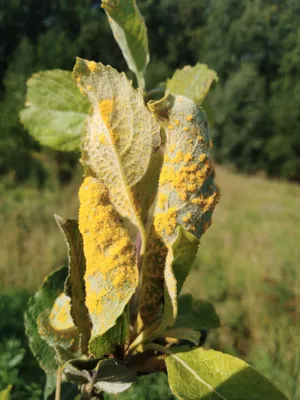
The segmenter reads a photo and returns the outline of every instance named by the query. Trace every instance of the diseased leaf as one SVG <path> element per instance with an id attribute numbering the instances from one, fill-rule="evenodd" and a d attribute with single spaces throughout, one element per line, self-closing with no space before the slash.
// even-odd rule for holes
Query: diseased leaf
<path id="1" fill-rule="evenodd" d="M 115 359 L 107 359 L 99 362 L 96 369 L 97 371 L 94 376 L 92 382 L 97 389 L 105 392 L 111 394 L 115 394 L 120 393 L 128 389 L 136 379 L 136 371 L 132 368 L 130 368 L 124 363 Z"/>
<path id="2" fill-rule="evenodd" d="M 88 343 L 90 336 L 91 324 L 85 302 L 85 292 L 84 277 L 86 265 L 83 248 L 83 239 L 78 227 L 78 220 L 67 220 L 59 216 L 55 215 L 55 218 L 57 223 L 64 235 L 68 247 L 69 265 L 69 273 L 65 283 L 65 292 L 71 300 L 71 314 L 81 339 L 81 348 L 83 353 L 86 354 L 88 349 Z"/>
<path id="3" fill-rule="evenodd" d="M 80 147 L 80 142 L 84 129 L 84 122 L 88 114 L 90 106 L 87 100 L 80 93 L 70 71 L 55 70 L 43 71 L 35 74 L 27 81 L 27 94 L 26 107 L 20 114 L 21 121 L 33 137 L 37 140 L 44 146 L 48 146 L 56 150 L 71 151 L 79 151 Z"/>
<path id="4" fill-rule="evenodd" d="M 82 144 L 82 161 L 92 175 L 107 186 L 111 201 L 121 216 L 129 218 L 134 225 L 139 229 L 144 243 L 144 230 L 143 221 L 148 210 L 140 207 L 144 203 L 143 199 L 139 199 L 140 205 L 134 197 L 136 193 L 134 189 L 146 174 L 150 165 L 150 160 L 154 150 L 160 146 L 160 127 L 144 104 L 143 99 L 139 91 L 132 88 L 132 84 L 127 79 L 125 75 L 119 73 L 111 67 L 84 60 L 78 58 L 74 70 L 74 75 L 82 91 L 88 96 L 93 108 L 87 120 L 86 129 Z"/>
<path id="5" fill-rule="evenodd" d="M 63 291 L 64 286 L 64 282 L 67 276 L 67 267 L 62 267 L 51 274 L 46 278 L 43 285 L 29 301 L 28 309 L 25 315 L 25 326 L 26 334 L 29 340 L 30 347 L 34 355 L 38 361 L 41 367 L 46 373 L 48 375 L 56 376 L 56 373 L 58 365 L 55 356 L 56 354 L 54 349 L 43 339 L 41 337 L 38 330 L 38 324 L 37 322 L 39 315 L 47 309 L 52 309 L 56 299 Z"/>
<path id="6" fill-rule="evenodd" d="M 115 324 L 117 319 L 123 312 L 125 307 L 134 293 L 138 283 L 138 272 L 135 248 L 130 239 L 127 232 L 121 223 L 118 214 L 110 202 L 108 191 L 105 186 L 94 178 L 89 177 L 84 180 L 79 192 L 80 205 L 79 218 L 79 229 L 83 236 L 86 265 L 85 281 L 86 289 L 86 303 L 92 323 L 92 340 L 108 331 Z"/>
<path id="7" fill-rule="evenodd" d="M 201 399 L 218 400 L 230 400 L 288 400 L 280 391 L 257 371 L 242 360 L 221 352 L 199 348 L 187 351 L 184 347 L 181 349 L 166 349 L 163 351 L 167 354 L 166 363 L 170 387 L 175 396 L 183 400 L 197 400 Z"/>
<path id="8" fill-rule="evenodd" d="M 127 307 L 126 307 L 123 313 L 117 320 L 115 325 L 102 335 L 96 336 L 90 340 L 89 345 L 89 353 L 97 358 L 111 353 L 115 354 L 116 347 L 122 348 L 127 340 L 129 343 L 129 325 Z"/>
<path id="9" fill-rule="evenodd" d="M 73 351 L 78 347 L 78 336 L 77 331 L 70 314 L 70 298 L 63 293 L 56 299 L 51 311 L 47 309 L 40 313 L 37 319 L 38 331 L 39 334 L 54 350 L 57 345 L 65 349 L 68 349 L 72 347 Z"/>
<path id="10" fill-rule="evenodd" d="M 215 307 L 210 303 L 206 301 L 198 300 L 194 300 L 191 294 L 186 294 L 179 297 L 178 302 L 178 315 L 175 323 L 174 328 L 188 327 L 196 330 L 207 329 L 214 329 L 220 327 L 220 321 L 218 315 L 216 314 Z"/>
<path id="11" fill-rule="evenodd" d="M 214 81 L 218 81 L 217 73 L 213 70 L 209 69 L 207 65 L 198 63 L 194 67 L 186 66 L 179 70 L 176 70 L 171 79 L 167 80 L 167 87 L 173 95 L 179 95 L 184 96 L 192 100 L 193 100 L 199 107 L 208 93 L 211 86 Z"/>
<path id="12" fill-rule="evenodd" d="M 151 246 L 146 254 L 146 262 L 151 261 L 153 262 L 148 264 L 145 270 L 144 283 L 142 290 L 141 297 L 140 313 L 145 325 L 149 326 L 149 323 L 154 322 L 154 318 L 159 318 L 158 311 L 159 305 L 164 297 L 164 312 L 161 321 L 155 329 L 150 325 L 149 329 L 145 329 L 143 335 L 144 341 L 148 342 L 161 335 L 167 327 L 172 327 L 176 321 L 178 308 L 177 299 L 183 284 L 191 269 L 197 253 L 199 241 L 196 237 L 179 226 L 177 229 L 177 236 L 174 242 L 170 247 L 167 254 L 165 262 L 164 276 L 160 279 L 158 275 L 161 265 L 158 261 L 162 262 L 153 250 L 152 257 L 147 257 L 151 250 Z M 159 247 L 161 253 L 164 247 Z M 157 270 L 157 275 L 154 274 Z M 161 286 L 164 288 L 162 291 Z"/>
<path id="13" fill-rule="evenodd" d="M 163 296 L 165 274 L 169 274 L 166 283 L 169 294 L 173 293 L 172 297 L 176 298 L 175 291 L 176 284 L 172 275 L 172 254 L 167 252 L 176 241 L 179 226 L 186 231 L 186 235 L 191 235 L 199 239 L 210 225 L 213 210 L 219 198 L 219 190 L 214 182 L 214 170 L 210 156 L 210 141 L 205 116 L 202 110 L 198 108 L 194 102 L 182 96 L 173 96 L 169 94 L 159 101 L 149 103 L 149 107 L 165 130 L 166 134 L 166 147 L 163 165 L 159 180 L 157 201 L 154 213 L 154 226 L 149 234 L 147 250 L 142 270 L 143 284 L 141 295 L 141 316 L 143 321 L 153 321 L 157 316 Z M 183 260 L 176 269 L 176 280 L 185 279 L 194 260 L 195 253 L 193 249 L 190 259 Z M 173 303 L 173 322 L 176 315 L 176 307 Z M 164 259 L 169 253 L 167 263 Z M 183 254 L 189 254 L 188 250 Z"/>
<path id="14" fill-rule="evenodd" d="M 143 90 L 145 86 L 144 77 L 145 70 L 149 60 L 147 29 L 143 18 L 139 11 L 135 0 L 124 0 L 120 1 L 116 0 L 102 0 L 102 6 L 105 10 L 116 41 L 121 49 L 124 57 L 129 67 L 136 75 L 141 90 Z"/>

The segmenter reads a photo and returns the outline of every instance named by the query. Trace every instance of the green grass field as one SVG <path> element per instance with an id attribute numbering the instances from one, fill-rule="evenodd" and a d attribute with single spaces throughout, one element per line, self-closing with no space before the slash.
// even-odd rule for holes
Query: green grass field
<path id="1" fill-rule="evenodd" d="M 242 357 L 264 373 L 293 400 L 300 400 L 300 186 L 283 182 L 269 181 L 261 177 L 249 177 L 232 173 L 219 167 L 217 171 L 217 180 L 222 192 L 221 200 L 215 212 L 212 226 L 202 239 L 194 269 L 185 285 L 184 290 L 192 292 L 194 296 L 214 302 L 223 326 L 216 332 L 211 332 L 207 345 Z M 76 179 L 69 187 L 60 188 L 55 186 L 40 192 L 29 187 L 6 190 L 0 188 L 1 200 L 0 240 L 1 244 L 0 269 L 0 292 L 14 293 L 18 290 L 34 291 L 41 283 L 46 274 L 66 261 L 67 253 L 62 235 L 53 218 L 54 213 L 67 217 L 76 217 L 78 204 L 77 195 L 80 179 Z"/>

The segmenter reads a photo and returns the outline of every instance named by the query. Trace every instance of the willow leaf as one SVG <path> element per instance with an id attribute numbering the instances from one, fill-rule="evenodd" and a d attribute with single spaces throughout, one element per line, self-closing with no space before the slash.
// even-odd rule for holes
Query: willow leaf
<path id="1" fill-rule="evenodd" d="M 206 350 L 199 348 L 187 351 L 185 348 L 175 350 L 169 349 L 162 350 L 167 354 L 166 363 L 170 388 L 177 398 L 184 400 L 197 400 L 201 399 L 218 400 L 287 400 L 286 396 L 282 393 L 270 382 L 257 371 L 242 360 L 224 353 L 212 350 Z"/>
<path id="2" fill-rule="evenodd" d="M 38 324 L 37 322 L 39 315 L 47 309 L 52 309 L 56 299 L 63 292 L 64 282 L 67 276 L 67 268 L 63 267 L 50 275 L 46 278 L 43 285 L 30 300 L 29 303 L 28 308 L 25 314 L 25 326 L 26 334 L 29 340 L 30 347 L 34 355 L 37 359 L 42 369 L 49 375 L 56 375 L 57 367 L 58 367 L 55 356 L 56 354 L 54 349 L 43 339 L 41 337 L 38 330 Z"/>
<path id="3" fill-rule="evenodd" d="M 168 309 L 172 302 L 171 297 L 173 297 L 173 322 L 176 315 L 175 299 L 176 295 L 171 286 L 176 288 L 177 284 L 173 279 L 181 281 L 180 270 L 185 278 L 194 260 L 195 252 L 191 250 L 192 258 L 181 264 L 174 277 L 172 270 L 173 256 L 170 250 L 176 241 L 178 233 L 178 227 L 182 227 L 187 234 L 199 239 L 210 225 L 213 210 L 219 198 L 219 191 L 214 182 L 214 170 L 210 155 L 211 143 L 208 134 L 206 119 L 202 110 L 197 107 L 193 101 L 181 96 L 173 96 L 168 94 L 162 100 L 149 103 L 149 107 L 165 130 L 166 134 L 166 147 L 162 169 L 160 174 L 157 201 L 154 213 L 154 224 L 148 240 L 148 247 L 142 271 L 143 277 L 143 285 L 141 295 L 141 316 L 144 321 L 153 321 L 157 315 L 164 295 L 164 281 L 166 282 L 167 292 L 172 296 L 165 298 Z M 167 263 L 164 261 L 168 253 Z M 155 297 L 150 293 L 155 292 Z"/>
<path id="4" fill-rule="evenodd" d="M 47 342 L 49 346 L 54 347 L 59 346 L 65 349 L 68 349 L 72 347 L 73 350 L 77 349 L 78 345 L 78 339 L 79 339 L 76 328 L 71 317 L 70 298 L 63 293 L 58 296 L 53 305 L 51 310 L 47 309 L 40 313 L 37 319 L 38 331 L 42 339 L 43 339 Z"/>
<path id="5" fill-rule="evenodd" d="M 84 277 L 86 265 L 83 248 L 83 239 L 78 227 L 78 220 L 67 220 L 59 216 L 55 215 L 56 222 L 63 233 L 68 247 L 69 265 L 69 273 L 65 283 L 65 293 L 71 300 L 71 314 L 80 336 L 82 352 L 87 353 L 91 327 L 87 309 L 85 303 L 85 292 Z"/>
<path id="6" fill-rule="evenodd" d="M 86 263 L 85 283 L 86 287 L 86 304 L 92 324 L 92 338 L 103 334 L 116 323 L 117 318 L 123 313 L 125 307 L 134 293 L 138 283 L 138 270 L 136 262 L 136 252 L 127 232 L 121 223 L 118 214 L 110 202 L 108 191 L 105 186 L 94 178 L 89 177 L 84 180 L 79 192 L 80 205 L 79 218 L 79 228 L 83 238 Z"/>
<path id="7" fill-rule="evenodd" d="M 139 91 L 133 88 L 131 83 L 124 74 L 119 73 L 111 67 L 80 59 L 77 59 L 74 71 L 74 75 L 80 88 L 88 97 L 93 107 L 87 120 L 86 129 L 82 144 L 83 162 L 89 169 L 90 173 L 99 180 L 103 181 L 108 188 L 111 201 L 121 216 L 129 218 L 138 228 L 144 237 L 143 216 L 147 210 L 142 210 L 134 197 L 134 189 L 147 173 L 153 152 L 160 144 L 160 127 L 144 104 L 143 99 Z"/>
<path id="8" fill-rule="evenodd" d="M 145 85 L 144 80 L 144 73 L 149 60 L 147 29 L 143 18 L 139 11 L 135 0 L 124 0 L 120 1 L 116 0 L 102 0 L 102 6 L 105 10 L 112 30 L 115 38 L 129 67 L 136 75 L 141 89 L 143 90 Z"/>
<path id="9" fill-rule="evenodd" d="M 193 299 L 192 295 L 188 294 L 184 294 L 178 298 L 178 315 L 173 329 L 177 328 L 188 327 L 196 330 L 207 329 L 214 329 L 220 327 L 220 320 L 216 312 L 214 305 L 209 302 L 197 299 Z"/>
<path id="10" fill-rule="evenodd" d="M 108 331 L 101 335 L 94 336 L 89 343 L 89 353 L 96 357 L 102 357 L 108 354 L 114 354 L 117 347 L 122 348 L 127 341 L 129 341 L 129 323 L 127 315 L 129 315 L 125 307 L 124 311 L 117 320 L 115 325 L 111 327 Z"/>
<path id="11" fill-rule="evenodd" d="M 44 146 L 48 146 L 56 150 L 71 151 L 79 151 L 81 138 L 84 131 L 84 122 L 87 116 L 90 107 L 88 101 L 80 93 L 70 71 L 56 70 L 50 70 L 37 73 L 30 78 L 27 83 L 27 92 L 26 107 L 20 114 L 21 120 L 32 136 Z"/>
<path id="12" fill-rule="evenodd" d="M 199 107 L 202 103 L 208 93 L 210 88 L 214 81 L 218 80 L 217 73 L 213 70 L 209 69 L 207 65 L 198 63 L 194 67 L 186 66 L 179 70 L 176 70 L 171 79 L 167 80 L 167 87 L 173 95 L 181 95 L 186 97 L 194 101 Z"/>

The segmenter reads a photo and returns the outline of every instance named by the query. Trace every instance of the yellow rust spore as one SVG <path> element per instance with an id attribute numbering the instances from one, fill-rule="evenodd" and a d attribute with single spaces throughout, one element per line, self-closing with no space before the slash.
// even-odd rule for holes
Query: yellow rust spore
<path id="1" fill-rule="evenodd" d="M 191 121 L 193 120 L 193 115 L 189 114 L 190 115 L 186 116 L 186 120 L 190 122 Z"/>
<path id="2" fill-rule="evenodd" d="M 158 213 L 155 217 L 154 222 L 154 224 L 155 230 L 159 237 L 163 237 L 166 235 L 171 236 L 174 232 L 177 226 L 177 209 L 174 207 L 172 207 L 165 212 Z"/>
<path id="3" fill-rule="evenodd" d="M 99 136 L 99 142 L 102 144 L 106 144 L 106 138 L 104 134 L 102 132 Z"/>
<path id="4" fill-rule="evenodd" d="M 89 61 L 87 64 L 89 69 L 91 72 L 95 72 L 97 68 L 97 66 L 96 62 L 92 61 Z"/>
<path id="5" fill-rule="evenodd" d="M 79 213 L 79 229 L 83 236 L 84 248 L 84 252 L 86 260 L 86 266 L 85 281 L 87 290 L 86 297 L 86 304 L 90 314 L 101 316 L 105 309 L 104 305 L 115 301 L 113 296 L 121 297 L 122 293 L 128 291 L 128 287 L 134 289 L 136 287 L 138 279 L 138 272 L 136 266 L 136 257 L 134 248 L 126 231 L 120 222 L 119 217 L 109 200 L 108 191 L 105 186 L 94 178 L 88 177 L 84 181 L 79 191 L 80 208 Z M 99 285 L 91 283 L 101 281 L 105 285 L 107 281 L 111 287 L 111 291 L 100 290 Z"/>

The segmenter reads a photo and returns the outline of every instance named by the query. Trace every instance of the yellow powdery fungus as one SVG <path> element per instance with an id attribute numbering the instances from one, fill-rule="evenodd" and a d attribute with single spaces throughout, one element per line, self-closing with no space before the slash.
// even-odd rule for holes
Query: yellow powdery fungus
<path id="1" fill-rule="evenodd" d="M 116 320 L 122 312 L 133 294 L 138 283 L 138 272 L 135 249 L 125 229 L 121 223 L 118 214 L 110 202 L 108 191 L 104 184 L 89 176 L 84 181 L 79 191 L 80 208 L 79 213 L 79 228 L 83 237 L 86 266 L 85 280 L 86 288 L 86 303 L 92 324 L 92 335 L 99 335 L 104 333 L 115 324 Z"/>
<path id="2" fill-rule="evenodd" d="M 54 330 L 59 331 L 66 331 L 72 329 L 76 329 L 71 316 L 71 311 L 70 298 L 63 293 L 58 296 L 51 310 L 49 320 L 50 320 L 50 324 Z"/>
<path id="3" fill-rule="evenodd" d="M 150 246 L 147 250 L 143 267 L 143 283 L 141 297 L 140 315 L 145 324 L 154 321 L 158 318 L 160 308 L 164 295 L 164 276 L 166 259 L 161 256 L 166 255 L 178 236 L 177 226 L 181 226 L 188 232 L 199 238 L 205 231 L 211 223 L 211 216 L 214 208 L 219 199 L 219 190 L 214 181 L 214 170 L 209 152 L 209 145 L 210 141 L 204 112 L 196 106 L 193 101 L 181 96 L 174 97 L 169 93 L 162 100 L 150 103 L 149 107 L 165 130 L 166 134 L 166 149 L 159 181 L 158 198 L 154 212 L 154 221 L 149 240 Z M 172 131 L 168 128 L 172 124 Z"/>

